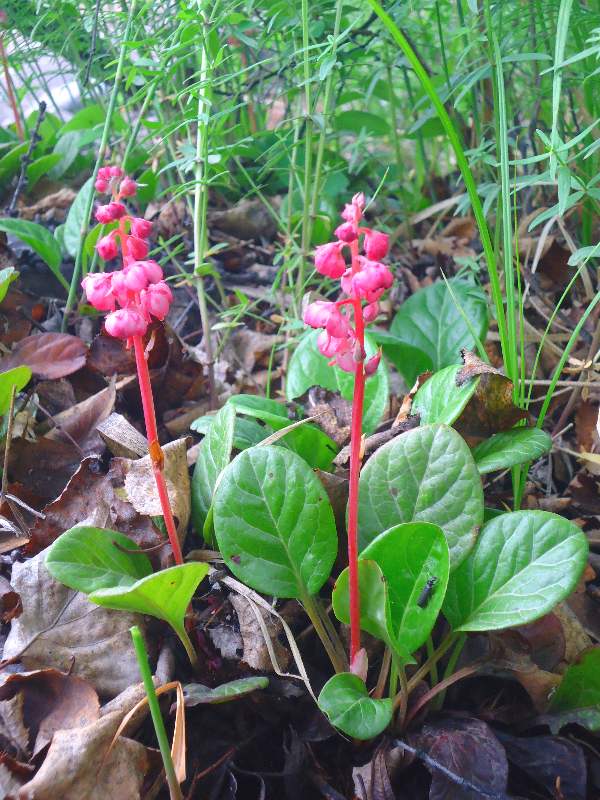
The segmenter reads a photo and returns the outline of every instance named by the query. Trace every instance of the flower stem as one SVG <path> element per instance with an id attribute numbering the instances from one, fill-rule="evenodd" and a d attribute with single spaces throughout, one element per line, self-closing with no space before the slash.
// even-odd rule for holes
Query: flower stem
<path id="1" fill-rule="evenodd" d="M 164 456 L 158 440 L 158 433 L 149 371 L 142 336 L 133 336 L 134 349 L 146 430 L 149 446 L 149 452 L 160 502 L 169 539 L 176 563 L 183 564 L 183 559 L 181 550 L 169 499 L 164 474 Z"/>
<path id="2" fill-rule="evenodd" d="M 352 301 L 357 342 L 360 350 L 361 360 L 357 362 L 355 373 L 351 426 L 351 440 L 348 514 L 348 551 L 349 573 L 350 616 L 350 665 L 360 649 L 360 599 L 358 577 L 358 490 L 361 460 L 362 424 L 365 384 L 364 357 L 364 323 L 361 300 L 357 298 Z M 358 254 L 358 240 L 351 244 L 352 262 L 352 272 L 359 270 Z"/>

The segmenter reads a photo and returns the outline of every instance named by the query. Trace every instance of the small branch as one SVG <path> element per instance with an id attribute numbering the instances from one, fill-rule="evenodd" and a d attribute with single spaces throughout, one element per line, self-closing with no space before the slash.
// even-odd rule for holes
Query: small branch
<path id="1" fill-rule="evenodd" d="M 13 425 L 14 405 L 16 393 L 16 385 L 12 386 L 8 415 L 7 431 L 6 434 L 3 467 L 2 480 L 0 494 L 0 505 L 6 497 L 8 485 L 8 467 L 10 448 L 12 439 Z"/>
<path id="2" fill-rule="evenodd" d="M 89 54 L 82 83 L 83 86 L 87 86 L 90 76 L 91 69 L 96 50 L 99 15 L 101 0 L 96 0 L 93 23 Z"/>
<path id="3" fill-rule="evenodd" d="M 37 142 L 41 140 L 39 133 L 40 126 L 45 116 L 47 107 L 45 101 L 40 101 L 38 108 L 38 115 L 27 152 L 22 156 L 20 172 L 13 196 L 7 210 L 7 216 L 13 216 L 15 212 L 17 200 L 27 183 L 27 169 L 33 158 L 33 154 Z"/>

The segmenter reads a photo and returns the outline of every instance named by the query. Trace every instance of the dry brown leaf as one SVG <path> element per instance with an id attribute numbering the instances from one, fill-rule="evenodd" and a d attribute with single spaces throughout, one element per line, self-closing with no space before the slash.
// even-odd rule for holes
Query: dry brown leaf
<path id="1" fill-rule="evenodd" d="M 108 387 L 74 406 L 54 416 L 53 421 L 55 427 L 48 433 L 46 438 L 67 443 L 74 440 L 86 455 L 97 453 L 101 454 L 104 450 L 104 444 L 96 429 L 97 425 L 107 419 L 113 410 L 116 397 L 115 384 L 113 380 Z"/>
<path id="2" fill-rule="evenodd" d="M 14 589 L 5 577 L 0 576 L 0 616 L 3 622 L 8 622 L 15 617 L 19 616 L 22 611 L 21 599 L 18 593 Z"/>
<path id="3" fill-rule="evenodd" d="M 31 206 L 19 206 L 19 217 L 28 220 L 33 220 L 39 217 L 46 221 L 64 222 L 68 210 L 75 199 L 77 192 L 69 187 L 63 187 L 57 191 L 47 195 Z"/>
<path id="4" fill-rule="evenodd" d="M 231 593 L 229 599 L 237 615 L 243 643 L 243 654 L 240 658 L 253 669 L 261 671 L 273 671 L 273 665 L 265 641 L 265 636 L 256 615 L 260 613 L 273 646 L 277 660 L 281 669 L 285 670 L 289 662 L 289 653 L 276 638 L 283 632 L 281 623 L 263 609 L 255 609 L 250 601 L 241 595 Z"/>
<path id="5" fill-rule="evenodd" d="M 279 343 L 283 341 L 283 337 L 273 334 L 265 334 L 245 327 L 237 329 L 231 336 L 229 346 L 226 350 L 226 357 L 230 357 L 231 362 L 243 369 L 245 373 L 250 374 L 256 366 L 269 367 L 269 362 L 273 348 Z"/>
<path id="6" fill-rule="evenodd" d="M 57 379 L 65 377 L 75 372 L 85 365 L 87 348 L 84 342 L 76 336 L 61 333 L 47 332 L 26 337 L 17 343 L 10 355 L 0 361 L 0 371 L 5 371 L 14 367 L 24 365 L 28 366 L 36 377 L 46 379 Z"/>
<path id="7" fill-rule="evenodd" d="M 185 535 L 190 515 L 190 486 L 187 462 L 187 452 L 186 439 L 179 439 L 164 446 L 165 478 L 173 512 L 178 522 L 178 531 L 181 537 Z M 125 491 L 129 501 L 138 513 L 150 516 L 163 515 L 157 491 L 150 456 L 136 460 L 124 459 L 114 459 L 123 465 L 125 480 Z"/>
<path id="8" fill-rule="evenodd" d="M 10 479 L 22 484 L 36 494 L 39 508 L 52 501 L 62 493 L 70 479 L 79 468 L 82 455 L 80 450 L 74 445 L 68 442 L 54 441 L 45 436 L 35 441 L 21 439 L 13 440 L 10 450 L 9 471 Z"/>
<path id="9" fill-rule="evenodd" d="M 0 688 L 0 716 L 8 726 L 5 714 L 7 710 L 14 721 L 15 712 L 20 713 L 19 726 L 26 730 L 28 738 L 25 749 L 30 755 L 35 755 L 49 743 L 55 731 L 88 725 L 99 718 L 99 702 L 97 693 L 89 682 L 73 675 L 66 674 L 54 669 L 45 669 L 27 673 L 16 673 L 8 676 Z"/>
<path id="10" fill-rule="evenodd" d="M 22 597 L 23 613 L 12 621 L 11 629 L 5 644 L 3 655 L 5 659 L 20 659 L 27 670 L 51 667 L 89 680 L 101 697 L 113 697 L 130 685 L 132 675 L 137 675 L 137 662 L 128 629 L 136 623 L 144 632 L 147 628 L 145 618 L 137 614 L 109 610 L 93 604 L 81 593 L 73 591 L 52 578 L 44 566 L 45 551 L 26 561 L 13 564 L 12 586 Z"/>
<path id="11" fill-rule="evenodd" d="M 242 240 L 265 239 L 273 239 L 277 232 L 277 223 L 264 204 L 259 199 L 252 199 L 241 201 L 221 211 L 210 211 L 208 222 L 210 228 L 214 227 L 230 235 Z"/>

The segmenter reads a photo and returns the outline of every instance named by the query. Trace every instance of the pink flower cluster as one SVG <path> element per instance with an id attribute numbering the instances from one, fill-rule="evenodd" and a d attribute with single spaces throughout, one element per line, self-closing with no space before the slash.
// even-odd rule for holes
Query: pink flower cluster
<path id="1" fill-rule="evenodd" d="M 344 297 L 335 302 L 316 301 L 308 305 L 303 316 L 304 322 L 314 328 L 324 329 L 318 338 L 318 346 L 321 353 L 331 359 L 330 364 L 335 364 L 345 371 L 355 373 L 358 364 L 364 363 L 364 325 L 374 321 L 379 313 L 379 298 L 393 284 L 393 277 L 389 269 L 380 261 L 387 255 L 389 243 L 387 234 L 361 226 L 365 205 L 365 196 L 361 193 L 354 196 L 351 203 L 346 205 L 341 216 L 345 220 L 335 231 L 337 241 L 317 247 L 315 253 L 315 268 L 321 275 L 340 280 Z M 377 369 L 380 359 L 380 352 L 364 364 L 365 375 L 372 375 Z M 351 265 L 347 266 L 343 251 L 345 247 L 350 249 Z M 350 309 L 353 313 L 354 325 L 351 324 Z M 359 240 L 362 235 L 362 254 Z"/>
<path id="2" fill-rule="evenodd" d="M 110 273 L 94 273 L 85 277 L 82 284 L 88 300 L 97 310 L 110 312 L 105 319 L 105 329 L 112 336 L 129 340 L 134 336 L 144 336 L 152 317 L 162 320 L 167 316 L 172 300 L 171 290 L 163 279 L 162 269 L 156 261 L 147 259 L 149 248 L 147 240 L 152 230 L 152 223 L 144 219 L 130 216 L 120 199 L 136 195 L 137 187 L 135 181 L 124 175 L 120 167 L 109 166 L 100 168 L 95 186 L 98 192 L 111 193 L 112 199 L 108 204 L 100 206 L 96 212 L 96 219 L 103 224 L 118 222 L 117 226 L 97 242 L 96 248 L 101 258 L 107 261 L 116 258 L 121 248 L 123 269 Z"/>

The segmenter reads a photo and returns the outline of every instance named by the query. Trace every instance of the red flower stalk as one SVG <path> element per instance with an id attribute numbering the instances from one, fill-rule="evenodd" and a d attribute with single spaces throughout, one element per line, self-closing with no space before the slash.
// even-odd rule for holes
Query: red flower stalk
<path id="1" fill-rule="evenodd" d="M 316 301 L 306 307 L 303 317 L 306 324 L 323 330 L 317 339 L 320 353 L 331 359 L 330 365 L 334 364 L 355 376 L 352 410 L 348 522 L 348 545 L 350 612 L 350 665 L 358 670 L 357 656 L 360 650 L 360 601 L 358 581 L 358 487 L 361 463 L 362 421 L 366 378 L 375 373 L 380 361 L 380 352 L 365 362 L 365 326 L 376 318 L 379 312 L 378 300 L 393 281 L 393 276 L 387 267 L 378 261 L 387 254 L 388 238 L 386 234 L 360 226 L 365 206 L 365 199 L 362 193 L 354 196 L 351 204 L 346 205 L 342 215 L 345 222 L 336 229 L 337 241 L 317 247 L 315 255 L 315 265 L 318 272 L 332 278 L 340 278 L 343 298 L 335 302 Z M 343 254 L 343 247 L 350 247 L 351 266 L 347 269 Z M 360 254 L 360 238 L 363 234 L 362 247 L 365 255 Z"/>
<path id="2" fill-rule="evenodd" d="M 97 191 L 112 194 L 111 202 L 96 209 L 96 219 L 103 224 L 118 221 L 118 227 L 98 241 L 96 246 L 101 259 L 111 259 L 117 256 L 120 243 L 123 265 L 122 269 L 111 273 L 90 274 L 81 282 L 88 300 L 97 310 L 110 312 L 105 321 L 105 330 L 109 335 L 127 340 L 127 346 L 134 349 L 150 457 L 166 528 L 176 563 L 183 564 L 183 558 L 168 495 L 164 472 L 164 455 L 158 439 L 157 426 L 146 351 L 142 340 L 153 317 L 163 321 L 168 312 L 172 298 L 171 290 L 164 281 L 161 266 L 155 261 L 146 259 L 148 248 L 146 240 L 152 229 L 152 223 L 129 215 L 120 199 L 135 195 L 137 188 L 135 181 L 124 175 L 120 167 L 109 166 L 100 168 L 95 186 Z"/>

